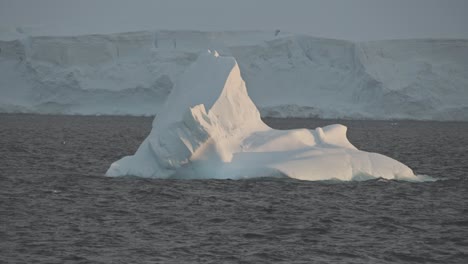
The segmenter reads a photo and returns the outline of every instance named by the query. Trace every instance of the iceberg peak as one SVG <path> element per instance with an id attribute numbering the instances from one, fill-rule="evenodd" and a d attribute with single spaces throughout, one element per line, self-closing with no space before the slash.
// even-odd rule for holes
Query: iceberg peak
<path id="1" fill-rule="evenodd" d="M 218 52 L 217 52 L 215 49 L 212 53 L 214 57 L 219 57 L 220 56 Z"/>

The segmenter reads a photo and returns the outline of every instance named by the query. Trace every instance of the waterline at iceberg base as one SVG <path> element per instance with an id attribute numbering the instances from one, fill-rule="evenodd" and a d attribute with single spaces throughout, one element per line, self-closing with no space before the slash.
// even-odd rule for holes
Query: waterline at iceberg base
<path id="1" fill-rule="evenodd" d="M 188 68 L 172 91 L 153 123 L 152 131 L 133 156 L 127 156 L 113 163 L 107 171 L 106 176 L 124 176 L 128 175 L 157 178 L 201 178 L 234 179 L 269 176 L 285 176 L 302 180 L 362 180 L 378 178 L 420 181 L 429 179 L 428 177 L 416 175 L 409 167 L 393 159 L 380 154 L 360 151 L 349 142 L 346 136 L 346 127 L 342 125 L 334 125 L 315 129 L 275 130 L 269 127 L 261 120 L 259 111 L 250 98 L 236 61 L 233 57 L 220 56 L 217 52 L 205 52 Z"/>

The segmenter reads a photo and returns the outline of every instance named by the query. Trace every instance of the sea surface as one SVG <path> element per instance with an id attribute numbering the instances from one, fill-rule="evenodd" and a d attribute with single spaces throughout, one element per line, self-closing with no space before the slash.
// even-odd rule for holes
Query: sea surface
<path id="1" fill-rule="evenodd" d="M 162 180 L 131 177 L 109 178 L 103 175 L 111 163 L 123 156 L 133 154 L 150 130 L 152 117 L 98 117 L 19 115 L 1 114 L 0 119 L 0 263 L 468 263 L 468 123 L 446 122 L 313 120 L 309 119 L 265 119 L 270 126 L 282 129 L 304 127 L 313 128 L 327 124 L 342 123 L 348 126 L 348 137 L 357 148 L 381 153 L 397 159 L 410 166 L 418 174 L 424 174 L 440 179 L 434 182 L 414 183 L 378 179 L 362 182 L 309 182 L 290 179 L 212 180 Z"/>

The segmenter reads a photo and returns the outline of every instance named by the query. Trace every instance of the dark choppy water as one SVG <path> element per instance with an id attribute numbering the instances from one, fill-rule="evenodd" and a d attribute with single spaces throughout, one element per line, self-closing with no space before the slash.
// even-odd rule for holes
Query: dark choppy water
<path id="1" fill-rule="evenodd" d="M 468 123 L 343 121 L 349 128 L 349 138 L 357 147 L 386 154 L 407 164 L 420 174 L 427 174 L 444 180 L 428 183 L 413 183 L 390 181 L 346 182 L 342 183 L 308 182 L 287 179 L 227 180 L 158 180 L 135 178 L 107 178 L 102 176 L 110 163 L 125 155 L 132 154 L 150 131 L 151 118 L 0 115 L 0 263 L 468 263 Z M 272 127 L 282 128 L 323 126 L 331 121 L 303 120 L 267 120 Z"/>

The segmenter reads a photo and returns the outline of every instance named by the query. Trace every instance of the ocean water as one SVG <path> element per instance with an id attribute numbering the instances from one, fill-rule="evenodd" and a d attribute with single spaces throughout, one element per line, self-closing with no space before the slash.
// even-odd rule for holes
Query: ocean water
<path id="1" fill-rule="evenodd" d="M 416 173 L 429 175 L 438 178 L 436 182 L 414 183 L 380 180 L 361 182 L 311 182 L 288 179 L 218 180 L 161 180 L 130 177 L 110 178 L 102 176 L 112 162 L 135 151 L 150 130 L 152 118 L 13 115 L 4 115 L 0 116 L 0 263 L 468 263 L 468 123 L 312 120 L 308 119 L 266 120 L 269 125 L 276 128 L 316 127 L 334 123 L 342 123 L 348 126 L 348 138 L 360 149 L 378 152 L 400 160 L 414 169 Z"/>

